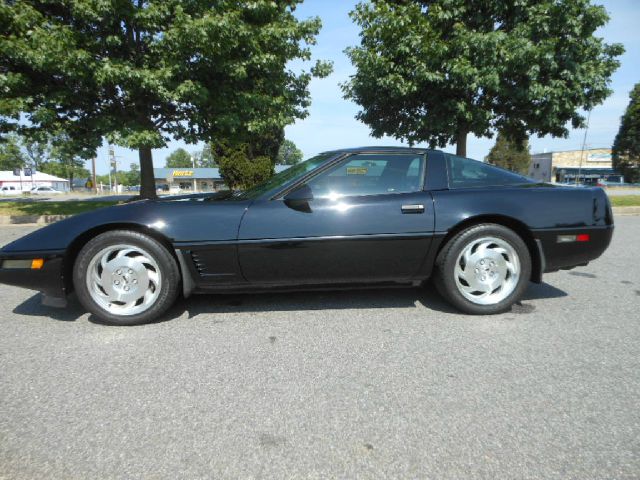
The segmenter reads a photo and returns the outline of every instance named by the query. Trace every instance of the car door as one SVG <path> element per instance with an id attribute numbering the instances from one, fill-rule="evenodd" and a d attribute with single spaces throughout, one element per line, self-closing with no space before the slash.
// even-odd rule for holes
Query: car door
<path id="1" fill-rule="evenodd" d="M 423 190 L 426 159 L 424 154 L 353 154 L 289 190 L 289 194 L 258 200 L 252 204 L 243 218 L 239 232 L 239 260 L 243 274 L 249 282 L 264 284 L 311 284 L 400 281 L 410 281 L 418 271 L 428 251 L 434 227 L 434 212 L 430 194 Z"/>

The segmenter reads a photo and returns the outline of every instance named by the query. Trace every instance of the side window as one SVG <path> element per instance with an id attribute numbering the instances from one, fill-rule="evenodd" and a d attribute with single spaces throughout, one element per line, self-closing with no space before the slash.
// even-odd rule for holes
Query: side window
<path id="1" fill-rule="evenodd" d="M 531 180 L 523 176 L 479 161 L 454 155 L 446 154 L 449 177 L 449 188 L 465 188 L 522 184 L 531 182 Z"/>
<path id="2" fill-rule="evenodd" d="M 316 198 L 337 198 L 345 196 L 353 196 L 416 192 L 422 190 L 422 180 L 424 176 L 425 160 L 424 155 L 410 155 L 404 154 L 392 155 L 378 154 L 362 154 L 350 156 L 343 162 L 311 179 L 308 184 Z"/>

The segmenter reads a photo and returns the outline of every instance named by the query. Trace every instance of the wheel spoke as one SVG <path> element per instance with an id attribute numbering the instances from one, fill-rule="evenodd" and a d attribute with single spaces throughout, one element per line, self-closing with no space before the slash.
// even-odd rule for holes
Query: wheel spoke
<path id="1" fill-rule="evenodd" d="M 148 270 L 147 273 L 147 275 L 149 279 L 153 284 L 157 286 L 159 283 L 159 276 L 158 272 L 152 270 Z"/>
<path id="2" fill-rule="evenodd" d="M 96 268 L 91 268 L 90 270 L 93 281 L 98 285 L 102 285 L 102 279 L 98 272 Z"/>
<path id="3" fill-rule="evenodd" d="M 132 248 L 127 248 L 125 249 L 119 250 L 116 255 L 115 258 L 120 258 L 124 256 L 126 256 L 130 253 L 135 252 L 136 250 Z"/>
<path id="4" fill-rule="evenodd" d="M 463 251 L 463 257 L 465 262 L 465 266 L 470 264 L 472 260 L 472 249 L 470 248 L 468 248 Z"/>

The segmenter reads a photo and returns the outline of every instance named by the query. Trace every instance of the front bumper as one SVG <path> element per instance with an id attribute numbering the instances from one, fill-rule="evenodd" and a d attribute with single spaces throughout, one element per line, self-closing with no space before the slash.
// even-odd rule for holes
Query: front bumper
<path id="1" fill-rule="evenodd" d="M 614 225 L 605 225 L 607 226 L 565 228 L 538 230 L 533 233 L 540 243 L 544 254 L 545 263 L 544 272 L 551 272 L 563 269 L 567 269 L 586 264 L 602 255 L 609 245 L 613 234 Z M 558 237 L 566 235 L 577 235 L 584 234 L 589 235 L 589 241 L 562 243 L 558 241 Z"/>
<path id="2" fill-rule="evenodd" d="M 65 284 L 63 262 L 63 251 L 33 252 L 12 252 L 0 251 L 0 283 L 39 291 L 44 294 L 43 303 L 54 306 L 65 306 L 67 290 Z M 3 266 L 6 260 L 30 260 L 36 258 L 44 258 L 44 263 L 41 269 L 21 268 L 7 268 Z"/>

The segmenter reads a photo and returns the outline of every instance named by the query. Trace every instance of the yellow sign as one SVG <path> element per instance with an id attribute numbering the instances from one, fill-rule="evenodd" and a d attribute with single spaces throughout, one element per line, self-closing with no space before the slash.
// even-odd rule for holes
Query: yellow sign
<path id="1" fill-rule="evenodd" d="M 173 176 L 176 177 L 191 177 L 194 175 L 194 171 L 192 170 L 174 170 L 173 172 Z"/>
<path id="2" fill-rule="evenodd" d="M 347 175 L 366 175 L 368 171 L 369 170 L 365 167 L 347 167 L 346 171 Z"/>

